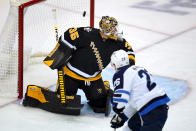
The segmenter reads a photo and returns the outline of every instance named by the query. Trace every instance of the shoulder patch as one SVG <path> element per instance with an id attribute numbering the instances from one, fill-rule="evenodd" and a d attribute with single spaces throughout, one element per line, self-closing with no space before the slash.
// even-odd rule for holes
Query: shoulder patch
<path id="1" fill-rule="evenodd" d="M 92 28 L 88 27 L 86 27 L 85 26 L 84 31 L 88 32 L 92 31 Z"/>

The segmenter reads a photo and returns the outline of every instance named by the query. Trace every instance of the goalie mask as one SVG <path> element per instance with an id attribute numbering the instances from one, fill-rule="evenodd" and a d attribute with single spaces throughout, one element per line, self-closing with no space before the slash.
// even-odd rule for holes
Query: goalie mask
<path id="1" fill-rule="evenodd" d="M 114 52 L 113 53 L 111 56 L 111 66 L 115 68 L 116 70 L 121 67 L 128 65 L 129 65 L 129 58 L 127 53 L 123 50 L 119 50 Z"/>
<path id="2" fill-rule="evenodd" d="M 102 18 L 99 23 L 99 26 L 102 33 L 110 37 L 110 38 L 115 37 L 117 38 L 118 36 L 118 30 L 117 29 L 118 23 L 116 19 L 112 17 L 106 16 L 102 16 Z"/>

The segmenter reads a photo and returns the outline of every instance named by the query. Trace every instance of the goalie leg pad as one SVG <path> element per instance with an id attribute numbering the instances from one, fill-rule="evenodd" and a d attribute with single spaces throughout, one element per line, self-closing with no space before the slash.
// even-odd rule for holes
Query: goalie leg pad
<path id="1" fill-rule="evenodd" d="M 106 115 L 104 116 L 109 116 L 109 115 L 111 111 L 111 100 L 112 96 L 113 95 L 109 94 L 107 96 L 101 99 L 93 100 L 89 100 L 88 104 L 89 104 L 95 113 L 103 113 Z"/>
<path id="2" fill-rule="evenodd" d="M 110 88 L 109 82 L 108 81 L 104 81 L 103 83 L 102 79 L 100 79 L 98 80 L 93 83 L 91 83 L 91 85 L 90 89 L 85 92 L 87 95 L 88 100 L 89 100 L 88 104 L 92 107 L 93 111 L 97 113 L 105 113 L 105 116 L 108 116 L 110 114 L 111 108 L 111 103 L 110 101 L 113 94 L 113 92 Z"/>
<path id="3" fill-rule="evenodd" d="M 23 104 L 22 102 L 23 106 L 37 107 L 39 106 L 40 102 L 37 100 L 28 96 L 26 95 L 28 94 L 25 94 L 25 98 L 23 100 Z"/>
<path id="4" fill-rule="evenodd" d="M 83 106 L 83 104 L 81 104 L 81 96 L 79 95 L 75 95 L 77 96 L 65 96 L 67 97 L 66 102 L 65 104 L 60 103 L 60 99 L 57 103 L 45 103 L 39 105 L 41 106 L 38 106 L 42 109 L 55 113 L 70 115 L 80 115 L 80 111 Z M 69 99 L 69 97 L 71 98 L 75 98 L 73 99 Z"/>
<path id="5" fill-rule="evenodd" d="M 47 101 L 44 94 L 42 90 L 44 89 L 44 88 L 34 85 L 28 85 L 26 93 L 27 97 L 32 97 L 30 98 L 35 99 L 41 102 L 42 103 L 46 103 Z"/>
<path id="6" fill-rule="evenodd" d="M 37 107 L 42 103 L 43 103 L 47 102 L 44 95 L 41 90 L 42 90 L 41 87 L 40 87 L 33 85 L 28 85 L 25 95 L 25 98 L 23 100 L 23 105 L 26 106 Z"/>
<path id="7" fill-rule="evenodd" d="M 66 96 L 66 103 L 61 104 L 60 95 L 55 92 L 52 91 L 45 88 L 33 85 L 29 85 L 27 88 L 27 93 L 26 91 L 25 97 L 23 101 L 23 105 L 26 106 L 36 107 L 39 108 L 55 113 L 65 114 L 72 115 L 78 115 L 80 114 L 80 110 L 83 106 L 81 103 L 81 96 L 77 95 L 73 96 Z"/>

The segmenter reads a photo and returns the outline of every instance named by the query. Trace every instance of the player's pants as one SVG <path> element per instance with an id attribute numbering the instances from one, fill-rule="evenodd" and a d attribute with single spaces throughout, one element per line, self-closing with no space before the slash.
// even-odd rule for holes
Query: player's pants
<path id="1" fill-rule="evenodd" d="M 93 109 L 95 108 L 105 108 L 106 106 L 106 101 L 108 93 L 105 88 L 104 83 L 102 79 L 102 78 L 95 81 L 88 82 L 80 80 L 75 79 L 70 77 L 66 75 L 65 74 L 64 80 L 64 84 L 66 95 L 72 96 L 77 94 L 78 89 L 82 89 L 84 92 L 88 101 L 88 103 Z M 56 91 L 59 92 L 59 89 Z M 95 109 L 94 111 L 96 112 Z M 103 110 L 104 113 L 104 109 Z M 99 112 L 98 110 L 97 112 Z M 101 110 L 100 112 L 102 112 Z"/>
<path id="2" fill-rule="evenodd" d="M 166 105 L 162 105 L 154 109 L 147 114 L 142 116 L 138 116 L 140 115 L 137 113 L 130 119 L 129 119 L 128 123 L 128 127 L 133 131 L 162 131 L 162 129 L 167 119 L 168 109 L 168 105 L 164 104 Z"/>

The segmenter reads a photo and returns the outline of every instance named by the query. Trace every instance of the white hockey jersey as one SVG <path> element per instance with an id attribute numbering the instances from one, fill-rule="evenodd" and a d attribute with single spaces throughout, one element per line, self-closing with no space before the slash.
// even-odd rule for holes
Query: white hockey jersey
<path id="1" fill-rule="evenodd" d="M 123 111 L 128 118 L 131 118 L 137 111 L 141 116 L 146 114 L 155 108 L 161 105 L 165 104 L 170 101 L 169 97 L 166 95 L 165 91 L 161 88 L 153 81 L 152 77 L 144 68 L 136 66 L 129 66 L 129 65 L 121 68 L 114 74 L 113 79 L 114 93 L 112 101 L 114 111 L 117 110 L 123 110 Z"/>

